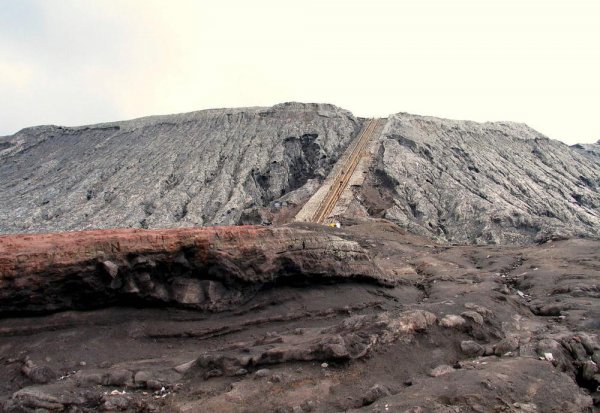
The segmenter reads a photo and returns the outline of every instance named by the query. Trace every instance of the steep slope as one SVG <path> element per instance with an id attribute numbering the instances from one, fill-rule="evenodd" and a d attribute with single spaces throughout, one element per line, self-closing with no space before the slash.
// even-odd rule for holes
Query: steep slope
<path id="1" fill-rule="evenodd" d="M 362 128 L 364 121 L 333 105 L 289 103 L 267 108 L 220 109 L 74 128 L 47 126 L 24 129 L 13 136 L 0 138 L 0 233 L 27 232 L 124 227 L 154 228 L 287 222 L 316 190 Z M 364 214 L 389 219 L 412 232 L 452 243 L 527 243 L 555 238 L 600 236 L 600 159 L 597 144 L 568 146 L 548 138 L 525 125 L 505 122 L 481 123 L 440 119 L 399 113 L 390 117 L 371 152 L 375 154 L 363 185 L 353 189 L 358 201 L 344 213 L 349 216 L 361 210 Z"/>
<path id="2" fill-rule="evenodd" d="M 523 243 L 551 238 L 576 236 L 600 237 L 600 164 L 592 159 L 592 151 L 584 154 L 557 141 L 551 140 L 523 124 L 501 122 L 479 123 L 418 116 L 401 113 L 392 116 L 381 139 L 381 144 L 372 169 L 372 173 L 359 196 L 372 214 L 376 212 L 415 233 L 434 237 L 440 240 L 462 243 Z"/>
<path id="3" fill-rule="evenodd" d="M 330 105 L 290 103 L 267 108 L 209 110 L 185 114 L 151 117 L 128 121 L 73 128 L 46 126 L 25 129 L 12 136 L 0 138 L 0 233 L 123 227 L 154 228 L 238 223 L 244 213 L 251 216 L 253 208 L 262 207 L 308 183 L 306 196 L 310 195 L 360 128 L 360 122 L 349 112 Z"/>

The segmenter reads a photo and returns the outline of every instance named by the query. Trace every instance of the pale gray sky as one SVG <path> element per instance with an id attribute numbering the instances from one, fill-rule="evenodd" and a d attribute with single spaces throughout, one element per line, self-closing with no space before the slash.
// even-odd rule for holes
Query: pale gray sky
<path id="1" fill-rule="evenodd" d="M 401 112 L 480 121 L 505 120 L 525 122 L 550 137 L 572 143 L 600 140 L 600 123 L 597 118 L 600 93 L 600 0 L 307 0 L 197 0 L 0 0 L 0 135 L 11 134 L 24 127 L 40 124 L 76 125 L 209 108 L 267 105 L 288 101 L 329 102 L 350 110 L 360 116 L 381 116 Z"/>

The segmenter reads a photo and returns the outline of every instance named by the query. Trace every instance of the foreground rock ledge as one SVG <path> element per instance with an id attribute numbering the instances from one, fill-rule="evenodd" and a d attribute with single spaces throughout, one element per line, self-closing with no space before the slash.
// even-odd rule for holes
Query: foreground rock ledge
<path id="1" fill-rule="evenodd" d="M 312 282 L 357 278 L 378 283 L 387 283 L 367 254 L 356 242 L 329 234 L 289 227 L 273 228 L 250 226 L 154 230 L 122 229 L 27 235 L 10 235 L 0 237 L 0 314 L 21 311 L 50 311 L 91 308 L 118 303 L 173 304 L 208 310 L 224 310 L 247 300 L 262 287 L 278 283 L 300 283 L 310 278 Z"/>
<path id="2" fill-rule="evenodd" d="M 158 232 L 126 231 L 125 238 L 74 234 L 2 238 L 4 294 L 11 299 L 5 307 L 19 308 L 13 291 L 22 285 L 55 304 L 59 285 L 70 298 L 57 304 L 89 306 L 111 304 L 93 311 L 58 311 L 52 314 L 0 314 L 0 412 L 95 411 L 264 413 L 399 412 L 506 412 L 591 413 L 600 405 L 599 276 L 600 242 L 577 239 L 527 246 L 450 246 L 433 244 L 430 239 L 413 236 L 384 221 L 372 220 L 336 229 L 306 224 L 281 227 L 236 227 L 174 232 L 164 238 L 149 236 Z M 197 289 L 189 288 L 187 297 L 204 297 L 187 305 L 173 292 L 198 279 Z M 378 270 L 394 278 L 394 286 L 382 287 Z M 160 287 L 174 296 L 166 302 L 152 296 Z M 55 254 L 51 265 L 33 253 Z M 208 313 L 195 308 L 232 308 L 228 311 Z M 145 272 L 157 288 L 150 290 L 142 276 Z M 76 249 L 93 251 L 91 259 Z M 236 292 L 244 303 L 233 305 Z M 171 303 L 192 308 L 171 308 Z M 118 252 L 110 250 L 118 240 Z M 138 292 L 125 292 L 134 285 Z"/>

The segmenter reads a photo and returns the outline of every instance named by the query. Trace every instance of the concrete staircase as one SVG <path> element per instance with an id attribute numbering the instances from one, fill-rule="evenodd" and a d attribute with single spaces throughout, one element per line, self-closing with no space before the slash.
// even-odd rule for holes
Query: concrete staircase
<path id="1" fill-rule="evenodd" d="M 338 161 L 322 185 L 297 214 L 294 221 L 320 223 L 324 223 L 331 215 L 343 194 L 347 191 L 349 183 L 362 180 L 355 176 L 358 164 L 365 161 L 365 157 L 370 158 L 370 151 L 365 151 L 369 146 L 381 133 L 388 119 L 368 119 L 365 123 L 361 131 Z M 363 171 L 359 167 L 361 176 Z"/>

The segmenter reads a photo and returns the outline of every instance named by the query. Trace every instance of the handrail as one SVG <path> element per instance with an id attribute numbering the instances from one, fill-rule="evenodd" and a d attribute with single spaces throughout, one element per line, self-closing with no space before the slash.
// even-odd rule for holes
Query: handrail
<path id="1" fill-rule="evenodd" d="M 343 192 L 346 188 L 358 164 L 366 145 L 376 130 L 380 123 L 380 119 L 369 119 L 368 124 L 362 129 L 357 138 L 349 156 L 344 162 L 341 169 L 336 175 L 327 194 L 321 202 L 313 216 L 312 222 L 321 223 L 330 215 Z"/>

